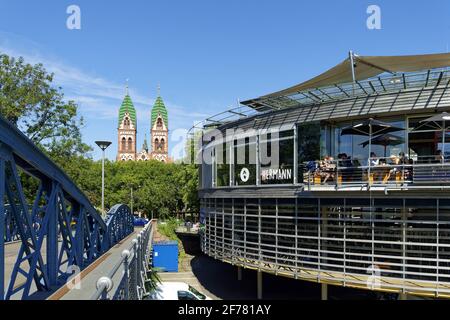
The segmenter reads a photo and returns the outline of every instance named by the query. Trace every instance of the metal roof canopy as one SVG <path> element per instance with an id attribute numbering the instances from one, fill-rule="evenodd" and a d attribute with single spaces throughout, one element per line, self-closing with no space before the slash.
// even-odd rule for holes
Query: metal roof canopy
<path id="1" fill-rule="evenodd" d="M 310 80 L 284 90 L 243 102 L 241 103 L 259 111 L 266 111 L 277 110 L 302 105 L 309 105 L 334 100 L 340 100 L 353 97 L 362 96 L 412 88 L 426 87 L 441 84 L 443 78 L 448 78 L 447 70 L 439 69 L 450 66 L 450 53 L 401 56 L 359 56 L 350 51 L 349 57 L 339 64 L 318 76 Z"/>

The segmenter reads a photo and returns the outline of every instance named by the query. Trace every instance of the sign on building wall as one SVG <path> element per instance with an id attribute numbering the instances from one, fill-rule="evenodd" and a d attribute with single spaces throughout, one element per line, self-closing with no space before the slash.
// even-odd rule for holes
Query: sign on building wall
<path id="1" fill-rule="evenodd" d="M 288 180 L 292 179 L 292 169 L 275 169 L 271 168 L 269 169 L 265 169 L 261 171 L 261 177 L 262 181 L 271 181 L 276 180 L 274 181 Z"/>

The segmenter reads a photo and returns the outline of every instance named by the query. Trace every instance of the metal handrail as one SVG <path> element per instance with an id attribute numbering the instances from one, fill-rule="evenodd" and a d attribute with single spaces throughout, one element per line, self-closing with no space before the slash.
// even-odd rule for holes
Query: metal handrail
<path id="1" fill-rule="evenodd" d="M 91 300 L 142 300 L 146 294 L 145 283 L 147 280 L 147 274 L 150 270 L 150 262 L 152 247 L 153 229 L 154 220 L 151 220 L 132 242 L 130 247 L 122 252 L 121 258 L 114 266 L 106 276 L 99 278 L 96 285 L 98 289 L 91 298 Z M 119 270 L 123 265 L 123 273 L 117 286 L 115 285 L 113 280 Z"/>
<path id="2" fill-rule="evenodd" d="M 354 165 L 354 160 L 334 160 L 328 162 L 329 166 L 328 169 L 320 166 L 320 161 L 312 161 L 303 164 L 304 168 L 303 173 L 303 182 L 309 187 L 319 184 L 314 180 L 323 174 L 329 174 L 328 179 L 325 184 L 321 181 L 320 185 L 325 185 L 338 187 L 348 185 L 390 185 L 424 183 L 435 184 L 450 183 L 450 161 L 446 159 L 437 160 L 436 156 L 423 156 L 413 160 L 409 163 L 389 164 L 390 157 L 379 157 L 370 159 L 380 163 L 376 166 L 369 163 L 366 165 Z M 367 171 L 371 168 L 371 175 L 376 174 L 380 170 L 386 171 L 385 178 L 379 181 L 369 176 Z M 432 179 L 425 179 L 427 175 L 422 176 L 422 171 L 427 169 L 431 170 Z M 401 173 L 401 179 L 396 178 L 394 173 Z M 350 165 L 344 165 L 345 161 L 353 163 Z M 311 168 L 311 162 L 316 164 L 315 168 Z M 442 180 L 442 173 L 444 173 L 447 178 Z M 347 181 L 346 177 L 351 179 Z M 392 177 L 395 181 L 391 181 Z"/>

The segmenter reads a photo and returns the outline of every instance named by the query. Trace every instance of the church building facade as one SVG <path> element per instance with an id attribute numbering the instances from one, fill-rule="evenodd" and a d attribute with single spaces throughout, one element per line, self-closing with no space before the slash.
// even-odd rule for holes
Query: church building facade
<path id="1" fill-rule="evenodd" d="M 146 135 L 142 148 L 138 153 L 137 146 L 137 115 L 136 110 L 130 96 L 127 87 L 127 92 L 119 110 L 118 137 L 118 148 L 117 161 L 144 161 L 155 160 L 163 162 L 170 162 L 168 144 L 168 113 L 162 98 L 159 94 L 152 109 L 151 116 L 150 139 L 151 143 L 150 150 L 147 141 Z"/>

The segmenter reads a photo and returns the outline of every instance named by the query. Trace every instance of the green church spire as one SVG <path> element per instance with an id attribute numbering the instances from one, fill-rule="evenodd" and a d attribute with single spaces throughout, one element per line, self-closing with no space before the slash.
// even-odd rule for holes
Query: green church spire
<path id="1" fill-rule="evenodd" d="M 168 113 L 162 98 L 161 99 L 160 91 L 160 87 L 158 87 L 158 96 L 153 107 L 151 114 L 151 126 L 153 127 L 158 117 L 158 115 L 161 115 L 163 119 L 165 125 L 168 129 Z"/>
<path id="2" fill-rule="evenodd" d="M 119 127 L 123 120 L 125 113 L 129 113 L 132 122 L 134 127 L 137 128 L 136 115 L 136 111 L 133 103 L 130 96 L 129 97 L 128 81 L 127 83 L 126 90 L 126 94 L 121 106 L 119 110 Z"/>

